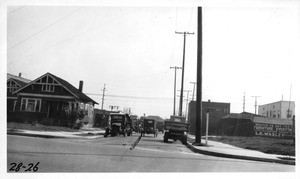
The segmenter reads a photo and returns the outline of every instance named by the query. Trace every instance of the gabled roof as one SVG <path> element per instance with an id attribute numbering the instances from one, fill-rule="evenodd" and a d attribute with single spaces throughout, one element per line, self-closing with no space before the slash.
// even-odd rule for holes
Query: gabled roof
<path id="1" fill-rule="evenodd" d="M 27 83 L 23 81 L 18 80 L 18 79 L 11 78 L 6 81 L 8 82 L 9 81 L 13 81 L 19 85 L 21 87 L 22 87 L 28 84 L 29 83 Z"/>
<path id="2" fill-rule="evenodd" d="M 34 83 L 45 76 L 48 75 L 50 76 L 55 80 L 67 90 L 76 98 L 85 102 L 91 102 L 95 104 L 99 104 L 98 103 L 83 93 L 81 92 L 76 88 L 68 82 L 59 77 L 56 76 L 48 72 L 40 77 L 34 80 L 25 86 L 15 91 L 14 93 L 18 92 L 30 85 Z"/>
<path id="3" fill-rule="evenodd" d="M 24 86 L 28 84 L 29 83 L 27 83 L 23 81 L 18 80 L 20 79 L 10 78 L 8 80 L 7 78 L 7 83 L 12 82 L 16 83 L 18 86 L 18 88 L 22 88 Z M 11 91 L 10 93 L 8 89 L 7 91 L 7 97 L 17 97 L 17 95 L 12 93 Z"/>
<path id="4" fill-rule="evenodd" d="M 77 96 L 78 96 L 78 98 L 87 102 L 93 102 L 94 104 L 98 104 L 98 103 L 89 97 L 85 94 L 79 91 L 80 90 L 76 88 L 68 82 L 50 73 L 47 74 L 50 74 L 52 76 L 60 83 L 65 87 L 68 89 Z"/>
<path id="5" fill-rule="evenodd" d="M 11 79 L 15 79 L 21 81 L 25 83 L 29 83 L 32 81 L 30 80 L 25 78 L 10 74 L 11 73 L 7 73 L 7 80 Z"/>

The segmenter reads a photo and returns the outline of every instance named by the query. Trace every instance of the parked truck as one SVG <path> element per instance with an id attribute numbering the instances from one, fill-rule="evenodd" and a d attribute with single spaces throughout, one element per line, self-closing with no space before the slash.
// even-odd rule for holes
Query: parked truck
<path id="1" fill-rule="evenodd" d="M 157 121 L 154 119 L 146 119 L 148 118 L 144 119 L 142 130 L 142 135 L 145 136 L 145 134 L 153 134 L 154 136 L 155 137 L 156 137 L 158 132 L 157 131 L 156 124 L 157 126 Z"/>
<path id="2" fill-rule="evenodd" d="M 187 137 L 186 133 L 189 132 L 189 125 L 190 124 L 186 123 L 186 118 L 182 116 L 173 116 L 172 114 L 169 121 L 165 121 L 164 124 L 164 131 L 165 129 L 164 136 L 164 142 L 168 142 L 168 139 L 173 139 L 174 141 L 181 140 L 181 141 L 183 144 L 187 144 Z"/>
<path id="3" fill-rule="evenodd" d="M 104 137 L 107 137 L 109 135 L 113 136 L 120 135 L 124 135 L 125 138 L 125 136 L 126 132 L 128 136 L 128 127 L 127 127 L 130 122 L 129 120 L 128 122 L 128 118 L 126 114 L 118 113 L 111 113 L 109 116 L 108 125 L 105 132 Z"/>

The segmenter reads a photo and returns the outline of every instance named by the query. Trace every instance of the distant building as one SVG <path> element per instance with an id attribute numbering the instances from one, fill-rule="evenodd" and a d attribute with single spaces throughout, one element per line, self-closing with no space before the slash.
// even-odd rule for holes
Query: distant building
<path id="1" fill-rule="evenodd" d="M 219 133 L 219 129 L 218 122 L 220 119 L 222 117 L 229 114 L 230 112 L 230 103 L 213 102 L 209 101 L 203 101 L 202 104 L 202 122 L 201 126 L 202 130 L 202 134 L 206 132 L 206 112 L 208 109 L 210 110 L 209 115 L 209 134 L 217 134 Z M 189 104 L 188 120 L 190 124 L 190 132 L 191 134 L 195 134 L 196 126 L 196 101 L 191 101 Z"/>
<path id="2" fill-rule="evenodd" d="M 159 121 L 163 122 L 164 120 L 159 116 L 149 115 L 145 118 L 148 119 L 156 119 L 154 120 Z"/>
<path id="3" fill-rule="evenodd" d="M 261 105 L 259 106 L 258 110 L 258 114 L 262 116 L 265 116 L 271 118 L 291 119 L 292 119 L 293 115 L 295 115 L 295 102 L 293 101 L 279 101 L 277 102 Z"/>
<path id="4" fill-rule="evenodd" d="M 236 136 L 264 136 L 273 137 L 286 138 L 290 138 L 294 137 L 294 124 L 292 119 L 288 119 L 284 120 L 272 118 L 267 117 L 254 114 L 245 112 L 240 113 L 232 113 L 221 118 L 219 122 L 220 130 L 221 130 L 221 134 L 225 135 Z"/>

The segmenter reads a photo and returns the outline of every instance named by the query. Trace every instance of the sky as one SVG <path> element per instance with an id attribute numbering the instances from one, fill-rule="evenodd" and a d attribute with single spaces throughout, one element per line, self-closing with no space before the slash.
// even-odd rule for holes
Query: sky
<path id="1" fill-rule="evenodd" d="M 111 106 L 119 106 L 119 109 L 130 108 L 133 115 L 158 115 L 166 119 L 173 113 L 174 81 L 174 70 L 169 67 L 182 66 L 183 52 L 183 35 L 174 32 L 189 32 L 195 34 L 186 36 L 184 90 L 190 90 L 188 99 L 192 99 L 193 85 L 189 82 L 196 82 L 197 68 L 197 9 L 195 5 L 183 6 L 171 3 L 163 6 L 156 5 L 152 6 L 143 5 L 135 6 L 125 5 L 103 6 L 99 5 L 87 6 L 83 4 L 78 5 L 28 5 L 24 4 L 8 5 L 6 14 L 7 26 L 7 49 L 6 72 L 16 75 L 21 73 L 24 78 L 33 80 L 48 72 L 60 77 L 78 88 L 80 79 L 84 81 L 83 92 L 99 103 L 95 108 L 101 108 L 104 84 L 106 89 L 103 108 L 109 110 Z M 243 111 L 243 97 L 245 93 L 245 111 L 255 113 L 255 100 L 253 96 L 259 96 L 256 104 L 261 105 L 282 100 L 289 100 L 296 101 L 297 65 L 300 55 L 300 8 L 289 2 L 285 3 L 275 3 L 253 6 L 203 6 L 203 69 L 202 100 L 206 101 L 230 103 L 231 107 L 230 112 L 239 113 Z M 177 70 L 176 91 L 181 89 L 181 70 Z M 187 93 L 184 93 L 183 113 L 185 114 Z M 176 101 L 176 112 L 179 106 L 179 96 Z"/>

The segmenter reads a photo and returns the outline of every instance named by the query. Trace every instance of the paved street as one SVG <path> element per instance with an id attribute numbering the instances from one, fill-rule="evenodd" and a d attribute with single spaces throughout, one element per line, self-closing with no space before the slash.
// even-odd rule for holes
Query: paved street
<path id="1" fill-rule="evenodd" d="M 35 164 L 39 162 L 37 172 L 295 172 L 295 166 L 263 162 L 258 162 L 232 159 L 208 156 L 194 153 L 189 149 L 178 141 L 175 142 L 163 143 L 162 134 L 155 138 L 151 135 L 147 135 L 143 137 L 134 149 L 130 150 L 134 142 L 138 139 L 139 135 L 136 134 L 127 138 L 122 136 L 104 138 L 90 139 L 49 139 L 33 137 L 16 136 L 8 135 L 7 140 L 7 156 L 8 162 L 7 164 L 8 170 L 12 167 L 12 163 L 27 165 L 31 163 Z M 17 172 L 23 172 L 26 170 L 22 168 Z"/>

